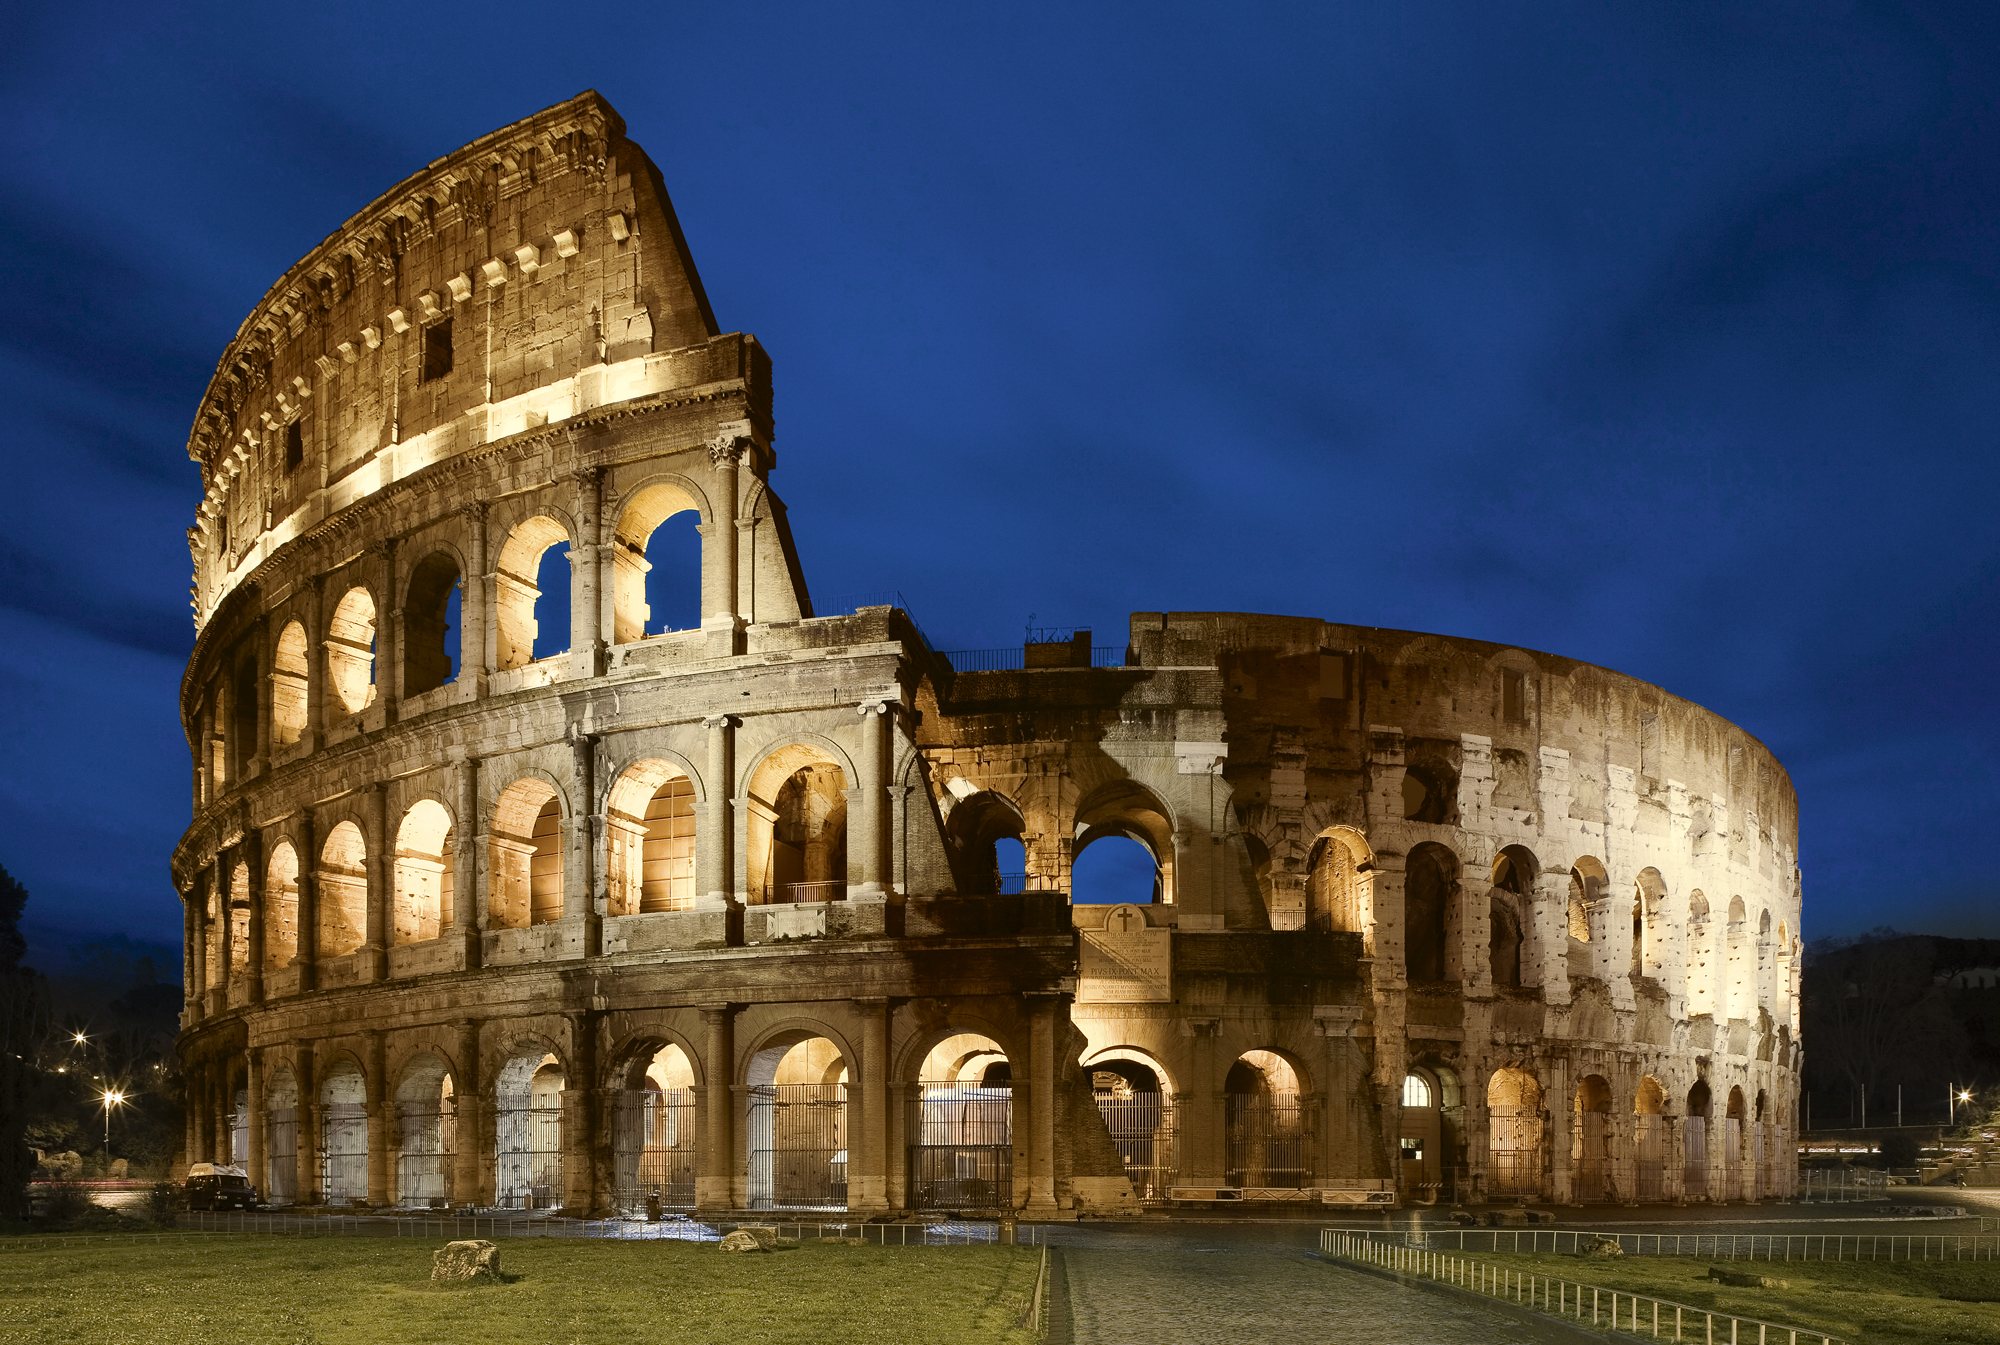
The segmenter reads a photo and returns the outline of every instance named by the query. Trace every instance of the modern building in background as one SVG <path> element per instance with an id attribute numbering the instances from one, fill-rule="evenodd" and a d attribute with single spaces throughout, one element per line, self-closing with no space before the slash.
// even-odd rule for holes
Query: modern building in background
<path id="1" fill-rule="evenodd" d="M 242 1162 L 272 1199 L 303 1203 L 613 1209 L 1015 1210 L 1044 1218 L 1173 1203 L 1722 1200 L 1790 1191 L 1798 1065 L 1796 801 L 1783 769 L 1745 732 L 1644 682 L 1562 658 L 1478 642 L 1263 615 L 1138 613 L 1115 648 L 1054 631 L 1011 651 L 936 651 L 896 605 L 815 608 L 777 494 L 771 363 L 755 338 L 719 327 L 658 174 L 605 101 L 588 93 L 466 146 L 401 183 L 334 232 L 276 283 L 225 350 L 190 435 L 205 491 L 191 542 L 198 641 L 182 687 L 195 817 L 172 862 L 186 917 L 187 1159 Z"/>

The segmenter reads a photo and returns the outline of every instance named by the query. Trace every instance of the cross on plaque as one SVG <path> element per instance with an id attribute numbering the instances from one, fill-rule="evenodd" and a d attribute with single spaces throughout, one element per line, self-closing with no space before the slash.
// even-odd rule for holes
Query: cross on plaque
<path id="1" fill-rule="evenodd" d="M 1114 918 L 1119 922 L 1119 932 L 1129 932 L 1135 913 L 1130 907 L 1121 907 L 1115 914 Z"/>

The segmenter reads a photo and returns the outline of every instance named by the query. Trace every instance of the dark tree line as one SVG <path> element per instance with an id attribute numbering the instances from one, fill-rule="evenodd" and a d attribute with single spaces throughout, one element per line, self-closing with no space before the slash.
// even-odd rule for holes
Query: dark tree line
<path id="1" fill-rule="evenodd" d="M 26 1133 L 35 1105 L 39 1079 L 35 1059 L 49 1028 L 48 997 L 44 980 L 24 964 L 27 945 L 19 924 L 29 894 L 4 868 L 0 868 L 0 1221 L 20 1221 L 27 1214 L 27 1186 L 34 1168 L 34 1157 L 26 1142 Z"/>

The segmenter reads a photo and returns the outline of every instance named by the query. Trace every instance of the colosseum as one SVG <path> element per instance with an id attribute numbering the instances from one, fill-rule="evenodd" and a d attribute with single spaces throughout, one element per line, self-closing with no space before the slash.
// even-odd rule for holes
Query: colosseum
<path id="1" fill-rule="evenodd" d="M 1110 648 L 1083 632 L 1039 632 L 1009 651 L 938 651 L 898 604 L 816 608 L 777 493 L 771 359 L 756 339 L 718 326 L 658 172 L 605 101 L 589 92 L 476 141 L 396 185 L 293 265 L 241 324 L 205 393 L 188 443 L 205 491 L 190 538 L 197 641 L 182 684 L 194 818 L 172 861 L 185 912 L 187 1158 L 239 1162 L 274 1203 L 611 1211 L 1011 1211 L 1028 1218 L 1302 1204 L 1728 1201 L 1789 1193 L 1799 1058 L 1797 801 L 1779 763 L 1744 731 L 1645 682 L 1542 652 L 1305 618 L 1148 611 Z"/>

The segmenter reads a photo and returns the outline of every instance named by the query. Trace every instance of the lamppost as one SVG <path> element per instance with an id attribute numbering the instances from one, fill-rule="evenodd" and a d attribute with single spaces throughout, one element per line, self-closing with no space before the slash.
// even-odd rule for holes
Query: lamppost
<path id="1" fill-rule="evenodd" d="M 1957 1105 L 1971 1103 L 1972 1095 L 1970 1088 L 1960 1088 L 1955 1085 L 1950 1085 L 1948 1091 L 1949 1124 L 1955 1125 L 1955 1114 Z"/>
<path id="2" fill-rule="evenodd" d="M 108 1161 L 109 1129 L 109 1120 L 113 1105 L 122 1105 L 125 1099 L 121 1089 L 105 1089 L 101 1098 L 104 1116 L 104 1143 Z"/>

